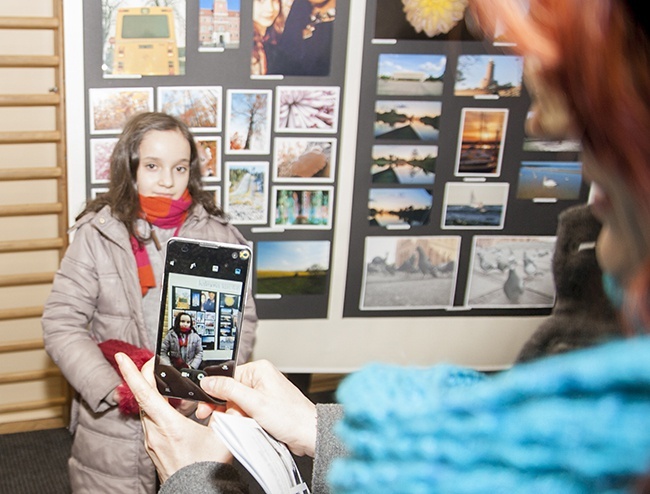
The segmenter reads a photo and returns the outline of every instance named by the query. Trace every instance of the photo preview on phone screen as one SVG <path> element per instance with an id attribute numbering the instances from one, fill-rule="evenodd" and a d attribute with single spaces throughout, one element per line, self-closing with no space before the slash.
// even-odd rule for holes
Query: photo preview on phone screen
<path id="1" fill-rule="evenodd" d="M 245 246 L 219 244 L 172 239 L 168 245 L 162 295 L 157 347 L 156 372 L 159 389 L 165 395 L 194 400 L 214 401 L 200 389 L 199 382 L 206 375 L 233 375 L 239 335 L 241 329 L 251 251 Z"/>

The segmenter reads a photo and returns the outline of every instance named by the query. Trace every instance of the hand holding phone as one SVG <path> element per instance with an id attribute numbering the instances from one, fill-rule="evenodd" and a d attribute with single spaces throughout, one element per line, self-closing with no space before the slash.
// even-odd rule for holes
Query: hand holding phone
<path id="1" fill-rule="evenodd" d="M 200 386 L 201 379 L 208 375 L 233 376 L 246 298 L 252 253 L 248 246 L 196 240 L 173 237 L 167 242 L 156 350 L 155 376 L 158 388 L 163 395 L 178 398 L 211 403 L 221 403 L 204 392 Z"/>

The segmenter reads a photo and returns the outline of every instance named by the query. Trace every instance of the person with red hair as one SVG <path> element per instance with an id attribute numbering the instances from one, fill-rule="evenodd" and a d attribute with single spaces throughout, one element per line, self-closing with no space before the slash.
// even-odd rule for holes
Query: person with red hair
<path id="1" fill-rule="evenodd" d="M 337 389 L 337 405 L 314 405 L 269 362 L 260 361 L 238 366 L 235 378 L 209 377 L 200 382 L 204 391 L 227 402 L 228 412 L 248 415 L 296 454 L 314 456 L 313 492 L 405 492 L 544 492 L 561 493 L 630 492 L 642 490 L 650 465 L 650 298 L 650 80 L 650 42 L 647 17 L 640 0 L 528 0 L 528 9 L 518 0 L 469 0 L 472 18 L 490 40 L 498 30 L 525 59 L 525 82 L 532 100 L 527 126 L 529 133 L 553 137 L 579 137 L 584 151 L 584 171 L 593 188 L 590 208 L 603 225 L 596 246 L 607 292 L 626 320 L 619 339 L 588 348 L 539 359 L 489 377 L 451 364 L 420 368 L 372 364 L 348 376 Z M 151 362 L 140 373 L 125 355 L 115 356 L 143 411 L 148 450 L 164 482 L 161 493 L 181 492 L 185 480 L 201 475 L 203 492 L 231 492 L 222 483 L 231 473 L 226 448 L 171 408 L 155 390 Z M 207 418 L 213 409 L 201 404 L 196 414 Z M 200 438 L 207 448 L 197 448 L 191 438 Z"/>

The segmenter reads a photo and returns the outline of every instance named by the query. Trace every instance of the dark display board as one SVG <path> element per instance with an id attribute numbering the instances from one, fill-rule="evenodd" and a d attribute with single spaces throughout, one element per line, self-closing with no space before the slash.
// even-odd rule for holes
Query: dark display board
<path id="1" fill-rule="evenodd" d="M 558 214 L 569 206 L 587 201 L 588 186 L 582 181 L 578 143 L 569 141 L 549 142 L 528 137 L 523 129 L 530 101 L 523 85 L 523 58 L 504 53 L 502 38 L 490 43 L 473 38 L 464 18 L 435 26 L 416 12 L 405 12 L 403 2 L 391 0 L 367 0 L 366 9 L 354 185 L 343 317 L 538 315 L 549 314 L 555 298 L 551 268 Z"/>
<path id="2" fill-rule="evenodd" d="M 204 183 L 249 241 L 253 242 L 255 270 L 253 288 L 260 319 L 294 319 L 327 318 L 329 297 L 338 169 L 353 164 L 341 162 L 338 145 L 341 129 L 340 115 L 344 91 L 349 10 L 348 0 L 337 0 L 335 8 L 310 17 L 311 4 L 305 0 L 282 1 L 283 31 L 277 44 L 256 38 L 253 7 L 258 2 L 175 0 L 156 2 L 127 0 L 83 3 L 84 76 L 86 112 L 85 121 L 87 197 L 91 198 L 107 189 L 108 159 L 126 118 L 137 111 L 160 110 L 175 114 L 188 123 L 205 155 Z M 153 52 L 159 48 L 166 57 L 164 64 L 155 66 L 136 50 Z M 252 47 L 261 42 L 267 43 L 263 64 Z M 134 8 L 121 22 L 119 8 Z M 152 36 L 135 47 L 128 40 Z M 318 173 L 301 171 L 310 166 L 318 166 Z M 164 36 L 174 41 L 163 47 Z M 325 160 L 326 166 L 313 164 Z M 165 16 L 174 20 L 165 24 Z"/>

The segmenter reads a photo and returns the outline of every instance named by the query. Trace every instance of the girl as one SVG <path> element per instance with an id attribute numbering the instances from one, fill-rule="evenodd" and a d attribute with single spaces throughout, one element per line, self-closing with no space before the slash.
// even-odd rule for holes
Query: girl
<path id="1" fill-rule="evenodd" d="M 158 321 L 160 292 L 166 241 L 174 235 L 204 240 L 244 243 L 245 239 L 214 203 L 211 194 L 202 190 L 199 160 L 194 139 L 185 124 L 173 117 L 162 113 L 139 113 L 127 122 L 112 154 L 109 191 L 88 204 L 72 229 L 76 234 L 62 261 L 53 283 L 52 291 L 45 305 L 42 322 L 46 350 L 77 393 L 72 406 L 70 429 L 74 436 L 69 468 L 73 492 L 111 492 L 154 493 L 156 484 L 155 469 L 143 446 L 143 432 L 140 420 L 122 415 L 117 407 L 121 396 L 115 391 L 123 379 L 104 357 L 97 344 L 109 340 L 120 340 L 150 351 L 154 349 Z M 257 319 L 252 298 L 249 294 L 238 355 L 241 362 L 248 360 L 253 349 Z"/>
<path id="2" fill-rule="evenodd" d="M 203 351 L 202 340 L 199 334 L 195 330 L 191 315 L 184 312 L 181 312 L 176 315 L 172 329 L 169 330 L 162 342 L 160 354 L 162 364 L 172 365 L 178 369 L 187 368 L 198 369 L 203 359 Z"/>

